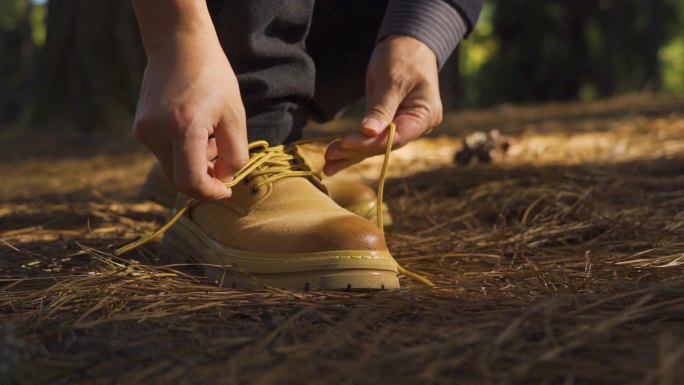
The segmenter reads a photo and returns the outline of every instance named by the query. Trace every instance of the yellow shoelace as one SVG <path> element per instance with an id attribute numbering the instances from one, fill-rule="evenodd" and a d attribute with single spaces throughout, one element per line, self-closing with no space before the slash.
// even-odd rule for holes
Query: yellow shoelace
<path id="1" fill-rule="evenodd" d="M 249 144 L 250 158 L 247 164 L 235 175 L 233 180 L 224 184 L 229 188 L 234 186 L 243 180 L 252 177 L 264 176 L 252 187 L 257 189 L 261 186 L 288 177 L 309 177 L 322 189 L 322 184 L 317 174 L 308 167 L 297 153 L 295 145 L 310 142 L 314 140 L 295 142 L 290 145 L 281 145 L 272 147 L 265 141 L 257 141 Z M 179 220 L 185 213 L 200 201 L 193 199 L 189 199 L 162 227 L 150 234 L 115 250 L 114 255 L 120 256 L 148 243 L 153 239 L 163 234 Z M 396 129 L 395 123 L 391 123 L 388 129 L 389 134 L 378 184 L 376 208 L 377 212 L 377 225 L 384 237 L 384 228 L 382 212 L 385 178 Z M 430 280 L 423 276 L 408 270 L 398 264 L 399 272 L 430 287 L 436 286 Z M 316 141 L 322 141 L 335 139 L 339 137 L 316 139 Z"/>

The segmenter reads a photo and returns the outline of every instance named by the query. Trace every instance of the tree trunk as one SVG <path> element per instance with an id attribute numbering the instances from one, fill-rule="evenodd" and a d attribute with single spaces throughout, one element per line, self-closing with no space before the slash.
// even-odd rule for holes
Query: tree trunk
<path id="1" fill-rule="evenodd" d="M 45 127 L 71 128 L 86 131 L 102 128 L 108 129 L 122 127 L 128 128 L 134 110 L 145 61 L 144 53 L 139 42 L 138 31 L 130 1 L 112 0 L 50 0 L 48 4 L 47 37 L 38 77 L 39 81 L 33 102 L 32 116 L 36 122 Z"/>
<path id="2" fill-rule="evenodd" d="M 663 44 L 665 36 L 665 29 L 666 25 L 665 18 L 665 6 L 663 0 L 649 0 L 650 16 L 649 25 L 647 31 L 647 38 L 645 42 L 644 52 L 645 56 L 645 70 L 644 89 L 651 91 L 657 91 L 661 85 L 661 78 L 658 54 L 660 48 Z"/>
<path id="3" fill-rule="evenodd" d="M 26 88 L 30 83 L 36 48 L 32 39 L 29 17 L 33 5 L 27 0 L 19 0 L 7 5 L 13 5 L 16 10 L 12 15 L 3 15 L 13 21 L 0 26 L 0 123 L 13 122 L 17 120 L 23 112 L 23 101 L 28 92 Z"/>
<path id="4" fill-rule="evenodd" d="M 568 100 L 578 99 L 583 79 L 586 77 L 586 67 L 589 60 L 588 47 L 586 37 L 584 33 L 588 20 L 588 14 L 591 9 L 585 4 L 580 2 L 565 3 L 565 9 L 568 21 L 567 39 L 569 40 L 569 46 L 571 61 L 572 65 L 566 68 L 567 73 L 563 76 L 565 80 L 562 90 L 559 96 L 563 99 Z"/>
<path id="5" fill-rule="evenodd" d="M 624 4 L 622 1 L 612 2 L 609 9 L 600 11 L 599 18 L 604 39 L 604 43 L 601 51 L 600 62 L 598 66 L 599 75 L 597 81 L 597 88 L 601 97 L 609 97 L 614 95 L 616 90 L 616 74 L 618 70 L 618 53 L 619 49 L 618 45 L 621 38 L 620 29 L 620 25 L 623 21 L 624 9 Z"/>

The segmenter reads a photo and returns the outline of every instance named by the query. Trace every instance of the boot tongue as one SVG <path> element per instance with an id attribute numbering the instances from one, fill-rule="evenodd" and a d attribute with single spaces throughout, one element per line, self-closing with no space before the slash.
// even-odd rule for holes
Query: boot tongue
<path id="1" fill-rule="evenodd" d="M 323 179 L 323 170 L 325 163 L 325 147 L 311 143 L 307 143 L 303 144 L 299 144 L 295 145 L 296 148 L 299 155 L 304 161 L 307 166 L 316 174 L 319 179 Z"/>
<path id="2" fill-rule="evenodd" d="M 256 186 L 267 183 L 273 183 L 286 178 L 295 177 L 302 177 L 307 179 L 323 192 L 328 194 L 327 189 L 321 184 L 321 170 L 324 163 L 323 150 L 317 150 L 319 160 L 317 161 L 315 156 L 305 156 L 306 150 L 303 150 L 301 145 L 294 144 L 274 146 L 270 147 L 266 142 L 254 142 L 249 145 L 251 154 L 250 161 L 245 169 L 245 178 L 249 178 L 256 177 L 260 179 Z M 316 162 L 319 162 L 318 173 L 312 169 Z M 311 147 L 309 150 L 315 154 L 316 147 Z"/>
<path id="3" fill-rule="evenodd" d="M 330 195 L 329 191 L 322 183 L 323 173 L 322 171 L 325 164 L 325 157 L 324 159 L 325 148 L 311 143 L 307 143 L 303 144 L 296 144 L 292 146 L 295 158 L 300 158 L 304 165 L 315 175 L 308 176 L 307 179 L 325 194 Z"/>

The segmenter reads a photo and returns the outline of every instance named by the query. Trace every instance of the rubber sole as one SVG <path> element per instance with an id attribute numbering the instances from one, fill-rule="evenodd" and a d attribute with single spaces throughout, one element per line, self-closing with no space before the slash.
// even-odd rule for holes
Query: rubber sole
<path id="1" fill-rule="evenodd" d="M 316 253 L 317 260 L 312 259 L 311 263 L 324 268 L 301 271 L 283 271 L 282 265 L 275 261 L 273 267 L 277 272 L 250 271 L 238 262 L 242 258 L 244 262 L 257 259 L 254 253 L 242 252 L 246 257 L 240 258 L 241 251 L 230 249 L 226 252 L 214 242 L 202 236 L 195 225 L 188 219 L 184 218 L 166 232 L 160 247 L 160 254 L 167 257 L 171 263 L 196 263 L 203 268 L 205 275 L 219 286 L 240 289 L 257 289 L 267 287 L 289 290 L 306 291 L 324 290 L 345 291 L 361 291 L 395 289 L 400 287 L 396 269 L 396 261 L 387 261 L 382 258 L 380 263 L 369 258 L 367 262 L 361 259 L 349 262 L 349 268 L 345 268 L 346 260 L 340 261 L 338 257 L 330 257 L 331 263 L 319 260 L 321 253 Z M 292 258 L 300 258 L 298 267 L 307 263 L 306 257 L 283 255 L 280 260 L 286 261 Z M 273 256 L 268 254 L 269 259 L 261 265 L 270 263 Z M 344 252 L 330 252 L 330 255 L 344 254 Z M 384 268 L 372 268 L 380 264 Z M 370 268 L 362 267 L 366 263 Z"/>

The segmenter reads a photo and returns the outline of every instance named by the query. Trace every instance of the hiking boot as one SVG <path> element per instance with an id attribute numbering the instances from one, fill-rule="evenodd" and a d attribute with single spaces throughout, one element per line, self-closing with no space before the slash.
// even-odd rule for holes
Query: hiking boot
<path id="1" fill-rule="evenodd" d="M 165 233 L 161 246 L 162 253 L 168 255 L 175 263 L 190 259 L 200 263 L 205 270 L 207 276 L 224 287 L 253 288 L 265 285 L 290 290 L 370 290 L 399 288 L 397 276 L 398 265 L 389 252 L 382 232 L 369 221 L 342 208 L 331 199 L 316 173 L 312 171 L 299 146 L 293 145 L 269 147 L 265 141 L 250 143 L 250 160 L 244 174 L 237 174 L 230 198 L 212 202 L 200 202 L 190 206 L 180 219 Z M 179 194 L 180 200 L 176 207 L 180 210 L 186 200 Z"/>
<path id="2" fill-rule="evenodd" d="M 176 200 L 176 189 L 167 181 L 160 163 L 155 163 L 150 169 L 143 184 L 138 193 L 139 199 L 152 201 L 159 204 L 164 207 L 170 209 L 174 207 Z"/>
<path id="3" fill-rule="evenodd" d="M 313 172 L 315 172 L 328 190 L 332 199 L 342 207 L 375 223 L 377 222 L 377 194 L 371 187 L 357 180 L 344 179 L 342 174 L 336 174 L 335 176 L 324 178 L 322 170 L 325 164 L 325 147 L 311 143 L 299 145 L 300 153 Z M 388 226 L 392 224 L 392 219 L 387 205 L 382 203 L 382 217 L 384 225 Z"/>
<path id="4" fill-rule="evenodd" d="M 376 192 L 369 186 L 359 181 L 347 180 L 337 177 L 324 178 L 323 182 L 333 200 L 342 207 L 375 223 L 377 219 L 377 211 L 376 207 L 377 199 Z M 170 209 L 176 204 L 176 192 L 172 185 L 168 183 L 160 164 L 156 163 L 149 171 L 145 181 L 139 192 L 139 198 L 146 200 L 150 200 Z M 325 148 L 314 144 L 298 145 L 300 154 L 312 171 L 321 179 L 323 167 L 325 163 L 324 154 Z M 386 227 L 392 224 L 392 219 L 387 205 L 383 203 L 382 208 L 383 222 Z"/>

